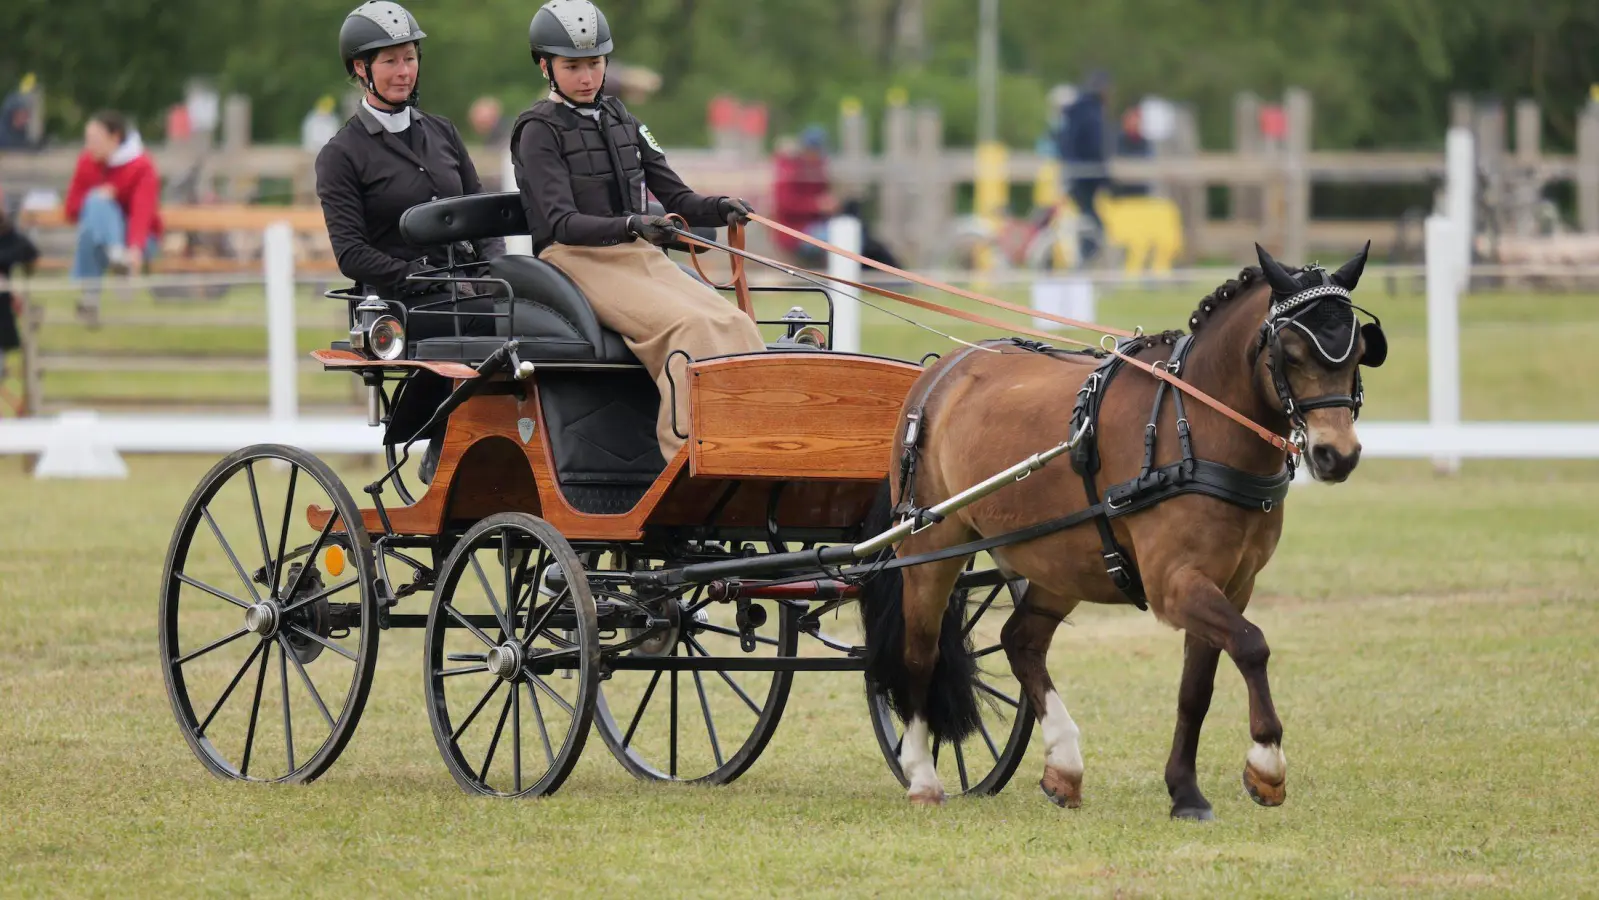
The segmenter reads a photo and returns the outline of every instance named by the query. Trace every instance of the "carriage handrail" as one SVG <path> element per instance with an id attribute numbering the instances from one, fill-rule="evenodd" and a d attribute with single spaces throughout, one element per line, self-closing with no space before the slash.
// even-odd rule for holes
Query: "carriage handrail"
<path id="1" fill-rule="evenodd" d="M 364 490 L 376 496 L 384 482 L 394 477 L 399 470 L 409 459 L 410 447 L 423 435 L 429 433 L 436 424 L 477 393 L 487 384 L 491 377 L 503 371 L 516 371 L 519 376 L 522 365 L 516 355 L 520 342 L 513 338 L 506 341 L 477 367 L 475 377 L 463 380 L 444 400 L 423 425 L 417 429 L 405 443 L 398 459 L 389 469 Z"/>

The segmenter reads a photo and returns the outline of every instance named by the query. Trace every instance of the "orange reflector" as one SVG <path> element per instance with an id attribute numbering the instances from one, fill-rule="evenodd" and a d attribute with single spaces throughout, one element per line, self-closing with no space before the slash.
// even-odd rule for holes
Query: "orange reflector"
<path id="1" fill-rule="evenodd" d="M 325 568 L 329 575 L 336 577 L 341 576 L 345 568 L 346 559 L 344 551 L 338 546 L 331 546 L 326 551 L 324 555 Z"/>

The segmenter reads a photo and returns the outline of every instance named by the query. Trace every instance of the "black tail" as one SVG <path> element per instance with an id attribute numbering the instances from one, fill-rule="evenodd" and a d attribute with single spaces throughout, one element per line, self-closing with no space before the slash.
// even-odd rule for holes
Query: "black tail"
<path id="1" fill-rule="evenodd" d="M 943 614 L 938 641 L 938 656 L 927 691 L 926 709 L 914 710 L 911 698 L 910 673 L 904 661 L 905 624 L 903 600 L 904 584 L 899 569 L 891 569 L 872 576 L 863 587 L 860 604 L 866 636 L 866 669 L 868 678 L 903 721 L 920 711 L 936 741 L 957 742 L 976 731 L 980 718 L 977 694 L 977 668 L 970 639 L 963 635 L 965 591 L 954 592 Z M 889 484 L 886 478 L 865 523 L 865 536 L 877 534 L 893 525 Z"/>

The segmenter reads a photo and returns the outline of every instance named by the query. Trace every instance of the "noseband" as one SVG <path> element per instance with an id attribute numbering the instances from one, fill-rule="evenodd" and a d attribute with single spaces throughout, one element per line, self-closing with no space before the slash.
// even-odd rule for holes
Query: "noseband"
<path id="1" fill-rule="evenodd" d="M 1358 420 L 1364 397 L 1360 365 L 1380 366 L 1386 355 L 1386 343 L 1378 317 L 1353 303 L 1350 291 L 1330 281 L 1325 272 L 1317 267 L 1310 267 L 1305 272 L 1321 274 L 1322 283 L 1303 289 L 1272 305 L 1264 322 L 1253 355 L 1257 360 L 1262 350 L 1268 351 L 1267 364 L 1275 390 L 1293 432 L 1301 436 L 1307 429 L 1304 414 L 1314 410 L 1328 408 L 1346 408 L 1351 410 L 1354 419 Z M 1347 361 L 1354 350 L 1359 336 L 1366 337 L 1367 347 L 1355 369 L 1352 394 L 1327 394 L 1305 399 L 1296 398 L 1288 377 L 1280 332 L 1289 327 L 1297 328 L 1305 335 L 1317 355 L 1330 366 L 1337 366 Z M 1350 329 L 1348 343 L 1341 347 L 1327 347 L 1323 335 L 1301 321 L 1308 312 L 1323 303 L 1342 304 L 1371 316 L 1373 322 Z"/>

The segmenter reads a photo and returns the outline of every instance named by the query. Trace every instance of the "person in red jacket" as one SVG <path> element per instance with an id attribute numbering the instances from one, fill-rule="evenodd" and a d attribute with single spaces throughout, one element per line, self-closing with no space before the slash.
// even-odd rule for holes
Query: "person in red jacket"
<path id="1" fill-rule="evenodd" d="M 79 279 L 95 279 L 107 272 L 124 273 L 141 271 L 156 249 L 163 229 L 159 213 L 160 179 L 151 157 L 145 150 L 139 134 L 120 113 L 107 111 L 96 113 L 86 125 L 84 147 L 66 196 L 65 210 L 68 220 L 78 225 L 78 240 L 70 275 Z M 96 305 L 97 296 L 86 296 L 80 307 Z"/>
<path id="2" fill-rule="evenodd" d="M 818 237 L 825 237 L 825 223 L 837 212 L 838 204 L 831 191 L 826 155 L 826 131 L 819 126 L 811 126 L 802 134 L 797 147 L 783 146 L 774 155 L 774 219 L 782 224 Z M 781 249 L 798 257 L 808 264 L 815 262 L 813 249 L 788 235 L 778 234 L 773 238 Z"/>

